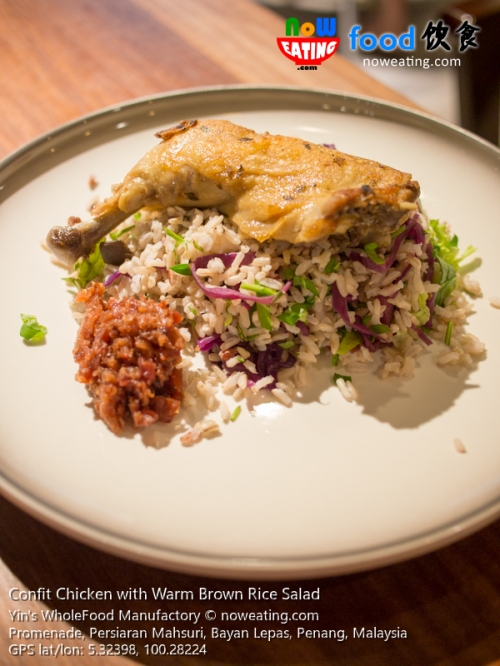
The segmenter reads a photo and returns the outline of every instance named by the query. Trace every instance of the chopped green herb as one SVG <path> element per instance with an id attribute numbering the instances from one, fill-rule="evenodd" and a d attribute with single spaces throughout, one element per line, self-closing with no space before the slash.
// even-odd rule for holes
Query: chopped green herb
<path id="1" fill-rule="evenodd" d="M 393 345 L 396 349 L 402 349 L 405 343 L 408 340 L 409 336 L 410 338 L 409 333 L 400 331 L 394 336 L 392 341 Z"/>
<path id="2" fill-rule="evenodd" d="M 135 225 L 131 225 L 121 230 L 116 232 L 112 232 L 109 234 L 111 239 L 114 241 L 116 240 L 129 231 L 135 227 Z"/>
<path id="3" fill-rule="evenodd" d="M 75 270 L 78 270 L 78 274 L 76 278 L 71 278 L 75 281 L 72 283 L 80 289 L 85 288 L 89 282 L 103 275 L 105 264 L 104 260 L 101 255 L 99 242 L 95 247 L 88 257 L 79 261 L 75 265 Z"/>
<path id="4" fill-rule="evenodd" d="M 292 265 L 288 266 L 283 269 L 282 268 L 282 273 L 283 279 L 288 280 L 294 279 L 293 278 L 295 274 L 296 266 Z"/>
<path id="5" fill-rule="evenodd" d="M 47 328 L 43 325 L 39 324 L 35 316 L 20 314 L 23 323 L 20 330 L 20 334 L 26 341 L 33 342 L 39 342 L 43 340 L 47 332 Z"/>
<path id="6" fill-rule="evenodd" d="M 170 237 L 176 241 L 176 245 L 180 244 L 180 243 L 184 242 L 184 238 L 178 234 L 167 228 L 164 228 L 165 230 L 166 235 Z"/>
<path id="7" fill-rule="evenodd" d="M 450 345 L 453 329 L 453 322 L 449 321 L 447 325 L 445 336 L 444 340 L 445 344 Z"/>
<path id="8" fill-rule="evenodd" d="M 174 266 L 171 266 L 170 269 L 176 273 L 184 276 L 188 276 L 192 275 L 191 269 L 189 264 L 185 263 L 183 264 L 178 264 Z"/>
<path id="9" fill-rule="evenodd" d="M 427 307 L 428 294 L 424 292 L 424 293 L 419 294 L 418 298 L 419 306 L 419 310 L 415 314 L 415 316 L 421 325 L 425 324 L 429 321 L 430 317 L 430 311 L 428 305 Z"/>
<path id="10" fill-rule="evenodd" d="M 390 328 L 383 324 L 379 324 L 369 325 L 373 314 L 369 313 L 362 318 L 362 322 L 365 326 L 369 326 L 370 330 L 377 334 L 381 334 L 390 332 Z"/>
<path id="11" fill-rule="evenodd" d="M 378 324 L 374 325 L 371 325 L 370 328 L 374 333 L 379 334 L 389 333 L 390 332 L 390 328 L 386 325 L 382 324 Z"/>
<path id="12" fill-rule="evenodd" d="M 338 366 L 339 361 L 340 357 L 339 353 L 335 353 L 337 354 L 332 354 L 331 364 L 335 367 Z"/>
<path id="13" fill-rule="evenodd" d="M 375 263 L 379 265 L 384 264 L 386 260 L 385 258 L 379 256 L 376 252 L 378 244 L 374 242 L 364 246 L 364 249 L 368 257 Z"/>
<path id="14" fill-rule="evenodd" d="M 477 248 L 475 248 L 472 246 L 468 246 L 464 252 L 457 258 L 457 262 L 460 263 L 466 258 L 475 252 Z"/>
<path id="15" fill-rule="evenodd" d="M 431 240 L 434 246 L 439 248 L 441 252 L 445 252 L 448 250 L 453 250 L 453 254 L 455 254 L 455 249 L 458 248 L 458 238 L 456 234 L 452 237 L 449 233 L 446 223 L 440 223 L 438 219 L 431 219 L 429 222 Z"/>
<path id="16" fill-rule="evenodd" d="M 185 240 L 183 236 L 180 235 L 165 227 L 164 228 L 166 235 L 170 237 L 176 241 L 175 247 L 182 243 L 193 243 L 193 246 L 200 252 L 204 252 L 204 250 L 196 241 L 192 240 Z"/>
<path id="17" fill-rule="evenodd" d="M 67 277 L 61 279 L 66 282 L 66 284 L 76 287 L 78 289 L 80 289 L 80 286 L 78 282 L 78 279 L 73 277 Z"/>
<path id="18" fill-rule="evenodd" d="M 232 323 L 233 317 L 234 316 L 229 313 L 228 313 L 224 321 L 224 326 L 228 326 Z"/>
<path id="19" fill-rule="evenodd" d="M 238 334 L 241 340 L 244 341 L 249 341 L 255 339 L 257 336 L 257 334 L 255 335 L 248 336 L 244 334 L 243 330 L 239 324 L 238 324 L 237 328 Z"/>
<path id="20" fill-rule="evenodd" d="M 138 213 L 135 213 L 133 217 L 134 217 L 135 220 L 140 220 L 141 218 L 141 212 L 136 212 Z"/>
<path id="21" fill-rule="evenodd" d="M 304 303 L 294 303 L 276 318 L 280 321 L 289 325 L 295 325 L 299 320 L 307 324 L 307 311 L 314 305 L 315 301 L 314 296 L 309 296 L 305 298 Z"/>
<path id="22" fill-rule="evenodd" d="M 436 255 L 440 257 L 457 269 L 459 264 L 453 265 L 455 261 L 458 250 L 458 237 L 455 235 L 451 237 L 445 224 L 442 224 L 436 219 L 429 221 L 430 238 Z"/>
<path id="23" fill-rule="evenodd" d="M 256 303 L 256 307 L 258 315 L 259 321 L 262 327 L 267 330 L 272 331 L 273 329 L 270 312 L 270 307 L 261 303 Z"/>
<path id="24" fill-rule="evenodd" d="M 430 238 L 435 251 L 435 255 L 449 264 L 457 271 L 461 262 L 470 255 L 476 251 L 476 247 L 470 246 L 459 256 L 460 251 L 458 245 L 459 240 L 457 235 L 450 236 L 446 225 L 438 220 L 430 220 L 429 224 L 430 230 Z"/>
<path id="25" fill-rule="evenodd" d="M 233 412 L 230 417 L 230 421 L 233 422 L 237 419 L 241 412 L 241 406 L 238 405 Z"/>
<path id="26" fill-rule="evenodd" d="M 276 290 L 270 288 L 259 284 L 258 282 L 254 283 L 249 283 L 243 282 L 245 283 L 241 283 L 240 288 L 245 290 L 254 292 L 257 296 L 261 297 L 270 296 L 276 295 Z"/>
<path id="27" fill-rule="evenodd" d="M 327 276 L 333 273 L 338 271 L 340 264 L 341 263 L 339 259 L 335 257 L 332 257 L 325 267 L 324 272 Z"/>
<path id="28" fill-rule="evenodd" d="M 435 304 L 443 307 L 447 297 L 452 293 L 456 285 L 456 270 L 454 266 L 443 259 L 439 256 L 435 256 L 439 266 L 439 279 L 436 281 L 440 284 L 440 288 L 436 295 Z"/>
<path id="29" fill-rule="evenodd" d="M 304 276 L 294 276 L 293 281 L 293 285 L 297 287 L 303 287 L 315 296 L 319 298 L 319 293 L 317 288 L 315 284 L 311 280 Z"/>
<path id="30" fill-rule="evenodd" d="M 198 313 L 198 312 L 195 308 L 189 307 L 190 312 L 196 317 Z"/>
<path id="31" fill-rule="evenodd" d="M 285 350 L 287 350 L 294 346 L 294 344 L 295 344 L 293 340 L 289 340 L 282 342 L 278 343 L 281 348 Z"/>
<path id="32" fill-rule="evenodd" d="M 352 380 L 351 376 L 347 376 L 335 373 L 332 379 L 332 380 L 335 385 L 338 379 L 342 379 L 346 382 L 348 381 L 352 381 Z"/>
<path id="33" fill-rule="evenodd" d="M 402 233 L 406 230 L 406 226 L 404 224 L 397 229 L 395 231 L 391 232 L 390 237 L 393 239 L 400 235 Z"/>
<path id="34" fill-rule="evenodd" d="M 296 307 L 299 304 L 294 304 L 280 315 L 277 316 L 277 319 L 282 322 L 291 326 L 295 325 L 299 320 L 306 322 L 307 320 L 307 308 L 302 308 L 300 309 Z"/>
<path id="35" fill-rule="evenodd" d="M 356 331 L 351 330 L 345 332 L 341 340 L 337 354 L 341 355 L 345 354 L 353 349 L 362 343 L 363 339 L 360 333 Z"/>

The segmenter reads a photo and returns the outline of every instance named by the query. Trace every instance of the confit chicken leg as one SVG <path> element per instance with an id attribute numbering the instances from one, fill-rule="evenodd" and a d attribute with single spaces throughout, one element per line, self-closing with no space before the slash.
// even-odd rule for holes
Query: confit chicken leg
<path id="1" fill-rule="evenodd" d="M 402 224 L 417 206 L 416 201 L 420 192 L 419 185 L 409 175 L 373 161 L 345 154 L 333 149 L 296 138 L 258 133 L 224 120 L 185 121 L 156 135 L 163 141 L 146 154 L 115 189 L 113 195 L 95 208 L 96 218 L 90 222 L 92 231 L 87 237 L 95 243 L 102 228 L 101 239 L 115 225 L 144 206 L 153 205 L 205 208 L 215 207 L 232 218 L 242 234 L 262 242 L 268 239 L 286 240 L 292 243 L 313 242 L 334 234 L 347 239 L 353 244 L 374 241 L 382 245 L 389 241 L 389 233 Z M 89 249 L 84 241 L 69 243 L 64 239 L 75 236 L 56 227 L 48 234 L 47 243 L 56 256 L 72 261 Z"/>

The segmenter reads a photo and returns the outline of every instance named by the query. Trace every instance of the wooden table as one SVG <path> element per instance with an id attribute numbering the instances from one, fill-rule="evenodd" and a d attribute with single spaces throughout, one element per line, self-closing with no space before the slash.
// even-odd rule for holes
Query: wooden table
<path id="1" fill-rule="evenodd" d="M 337 54 L 315 72 L 299 70 L 279 53 L 274 39 L 285 31 L 283 20 L 249 0 L 22 0 L 0 0 L 0 156 L 4 155 L 43 132 L 80 115 L 131 98 L 180 88 L 228 83 L 292 84 L 327 88 L 365 94 L 410 105 L 403 97 L 372 79 Z M 293 585 L 310 591 L 320 587 L 322 597 L 309 607 L 321 615 L 317 628 L 345 628 L 351 634 L 354 627 L 405 630 L 408 638 L 335 641 L 322 639 L 207 641 L 208 653 L 205 657 L 146 657 L 143 639 L 135 642 L 142 647 L 140 663 L 197 664 L 253 664 L 368 666 L 491 666 L 500 656 L 500 522 L 461 542 L 430 555 L 376 571 L 317 581 L 299 581 Z M 52 664 L 55 657 L 13 656 L 8 653 L 8 628 L 37 629 L 69 629 L 70 623 L 42 621 L 41 610 L 56 607 L 54 601 L 14 601 L 8 597 L 11 587 L 26 590 L 69 588 L 110 590 L 164 588 L 172 590 L 245 590 L 251 585 L 267 591 L 281 590 L 283 583 L 240 582 L 199 578 L 167 572 L 131 563 L 89 548 L 60 535 L 0 498 L 0 664 Z M 88 656 L 89 639 L 84 640 L 20 640 L 24 643 L 58 644 L 86 648 L 86 656 L 58 656 L 57 664 L 131 664 L 124 656 Z M 112 610 L 113 603 L 59 601 L 58 610 Z M 260 602 L 213 602 L 215 611 L 263 611 Z M 159 603 L 149 599 L 128 603 L 135 612 L 155 612 Z M 273 611 L 305 611 L 304 602 L 272 602 Z M 209 607 L 205 601 L 184 601 L 181 610 L 204 613 Z M 12 622 L 9 611 L 30 612 L 25 622 Z M 78 629 L 88 632 L 93 621 L 73 621 Z M 260 628 L 285 629 L 278 622 Z M 135 623 L 136 629 L 149 626 L 145 621 Z"/>

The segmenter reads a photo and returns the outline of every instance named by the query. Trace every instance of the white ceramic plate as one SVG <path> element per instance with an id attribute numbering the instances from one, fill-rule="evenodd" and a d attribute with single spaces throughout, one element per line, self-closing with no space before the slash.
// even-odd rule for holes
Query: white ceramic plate
<path id="1" fill-rule="evenodd" d="M 421 114 L 369 100 L 318 91 L 234 87 L 183 92 L 135 102 L 81 119 L 39 139 L 9 158 L 0 166 L 0 222 L 2 342 L 0 350 L 0 463 L 2 492 L 26 510 L 67 534 L 124 557 L 164 567 L 208 575 L 255 578 L 289 578 L 344 573 L 398 561 L 440 547 L 486 524 L 500 514 L 500 411 L 497 406 L 500 371 L 499 312 L 489 305 L 488 296 L 499 296 L 500 192 L 499 151 L 473 136 Z M 85 216 L 93 195 L 87 185 L 90 174 L 98 178 L 100 197 L 155 143 L 154 132 L 187 117 L 224 117 L 259 131 L 294 135 L 316 142 L 334 142 L 339 150 L 374 159 L 411 173 L 420 181 L 424 205 L 431 216 L 450 221 L 463 247 L 474 243 L 483 262 L 477 273 L 486 297 L 477 301 L 469 329 L 487 344 L 487 358 L 470 371 L 441 371 L 432 362 L 438 350 L 432 348 L 420 359 L 414 379 L 380 381 L 373 372 L 355 378 L 360 403 L 349 405 L 331 385 L 331 369 L 310 372 L 310 387 L 292 409 L 265 402 L 224 429 L 222 436 L 184 449 L 176 436 L 168 446 L 148 447 L 148 436 L 116 437 L 95 417 L 85 388 L 74 380 L 75 368 L 71 353 L 76 331 L 61 270 L 53 265 L 40 245 L 50 227 L 74 215 Z M 49 329 L 46 345 L 30 348 L 19 338 L 20 312 L 36 315 Z M 460 455 L 452 443 L 459 436 L 468 452 Z M 159 430 L 164 439 L 175 431 L 172 425 Z"/>

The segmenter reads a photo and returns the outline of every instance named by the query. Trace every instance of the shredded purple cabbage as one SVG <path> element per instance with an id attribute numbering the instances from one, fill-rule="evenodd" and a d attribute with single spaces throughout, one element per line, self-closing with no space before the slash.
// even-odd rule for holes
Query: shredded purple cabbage
<path id="1" fill-rule="evenodd" d="M 376 264 L 373 260 L 354 251 L 350 251 L 349 258 L 358 261 L 368 268 L 377 272 L 382 273 L 388 272 L 395 260 L 400 247 L 404 240 L 409 237 L 416 242 L 424 243 L 424 233 L 422 228 L 418 221 L 418 215 L 414 215 L 406 224 L 405 230 L 396 237 L 391 251 L 386 261 L 382 264 Z M 415 240 L 421 237 L 422 241 Z"/>
<path id="2" fill-rule="evenodd" d="M 323 143 L 322 145 L 325 147 L 329 148 L 333 150 L 336 150 L 336 148 L 335 144 L 331 143 L 332 144 Z"/>
<path id="3" fill-rule="evenodd" d="M 336 283 L 333 283 L 332 288 L 332 305 L 334 310 L 340 315 L 346 325 L 352 326 L 349 317 L 347 303 L 347 299 L 341 295 Z"/>
<path id="4" fill-rule="evenodd" d="M 241 300 L 259 303 L 266 305 L 270 305 L 277 296 L 273 295 L 263 297 L 252 294 L 244 294 L 237 290 L 226 287 L 219 287 L 207 285 L 197 276 L 197 270 L 201 268 L 206 268 L 211 259 L 218 258 L 222 260 L 226 268 L 230 267 L 238 253 L 227 253 L 225 254 L 216 254 L 200 256 L 192 262 L 192 275 L 198 285 L 205 295 L 211 298 L 218 298 L 226 300 Z M 252 251 L 244 255 L 241 265 L 247 265 L 251 263 L 256 256 Z M 282 290 L 290 288 L 285 285 Z"/>
<path id="5" fill-rule="evenodd" d="M 434 260 L 433 247 L 431 242 L 429 242 L 425 249 L 428 261 L 428 266 L 426 271 L 423 277 L 424 281 L 432 281 L 434 273 Z"/>
<path id="6" fill-rule="evenodd" d="M 197 341 L 197 345 L 201 352 L 210 352 L 214 346 L 220 346 L 221 342 L 221 335 L 212 335 L 205 338 L 199 338 Z"/>
<path id="7" fill-rule="evenodd" d="M 412 266 L 411 264 L 408 264 L 401 274 L 399 278 L 399 280 L 404 280 L 404 279 L 409 272 L 411 270 Z M 395 292 L 394 296 L 391 296 L 391 298 L 394 298 L 396 296 L 397 292 Z"/>
<path id="8" fill-rule="evenodd" d="M 257 369 L 257 373 L 253 373 L 245 367 L 243 363 L 239 363 L 229 368 L 226 362 L 221 359 L 220 363 L 228 376 L 236 372 L 243 372 L 247 375 L 248 381 L 248 386 L 252 386 L 261 379 L 267 376 L 271 376 L 276 380 L 265 388 L 270 390 L 275 388 L 279 371 L 283 369 L 293 367 L 297 360 L 294 356 L 280 347 L 278 343 L 272 343 L 266 347 L 265 351 L 256 351 L 248 342 L 242 341 L 239 346 L 248 351 L 250 355 L 247 360 L 251 361 Z M 216 350 L 220 347 L 222 340 L 220 335 L 216 334 L 205 338 L 198 338 L 197 345 L 200 351 L 207 353 Z"/>
<path id="9" fill-rule="evenodd" d="M 273 376 L 274 382 L 265 388 L 270 389 L 275 388 L 280 370 L 293 367 L 297 360 L 294 356 L 275 343 L 268 345 L 264 351 L 257 351 L 249 342 L 241 341 L 240 346 L 250 353 L 248 360 L 255 365 L 257 372 L 252 374 L 241 362 L 229 368 L 226 362 L 220 361 L 226 373 L 230 375 L 235 372 L 246 372 L 248 386 L 252 386 L 265 376 Z M 215 287 L 205 284 L 197 275 L 197 269 L 206 268 L 211 259 L 218 258 L 222 260 L 226 268 L 231 266 L 238 253 L 203 255 L 192 262 L 192 275 L 200 288 L 208 297 L 229 300 L 241 300 L 244 307 L 250 308 L 249 301 L 269 305 L 276 299 L 275 295 L 263 297 L 250 294 L 243 294 L 238 290 L 225 287 Z M 361 318 L 357 313 L 352 323 L 350 319 L 349 303 L 356 307 L 357 301 L 352 295 L 342 296 L 335 281 L 332 286 L 332 307 L 341 317 L 345 325 L 361 334 L 364 346 L 373 353 L 389 343 L 384 338 L 362 322 Z M 418 213 L 405 223 L 403 231 L 395 238 L 389 254 L 383 264 L 379 264 L 355 251 L 349 253 L 349 259 L 359 261 L 366 267 L 379 273 L 385 273 L 393 266 L 400 247 L 406 239 L 410 239 L 416 244 L 425 245 L 425 233 L 418 220 Z M 396 297 L 397 291 L 389 297 L 377 296 L 381 304 L 385 309 L 379 321 L 386 326 L 390 326 L 394 315 L 395 307 L 388 299 Z M 209 352 L 220 347 L 222 340 L 220 335 L 212 335 L 196 341 L 201 352 Z M 425 249 L 428 260 L 428 267 L 424 276 L 425 281 L 433 278 L 434 262 L 431 243 L 426 244 Z M 434 311 L 436 294 L 431 294 L 426 301 L 431 315 L 425 327 L 430 327 Z M 432 340 L 417 326 L 412 326 L 418 337 L 427 345 L 432 344 Z M 299 321 L 296 324 L 302 335 L 309 335 L 309 330 L 305 322 Z M 253 261 L 255 253 L 246 253 L 241 265 L 248 265 Z M 288 281 L 281 289 L 281 293 L 285 293 L 290 289 L 292 282 Z M 403 271 L 399 279 L 403 280 L 411 268 L 409 264 Z M 335 149 L 334 144 L 324 144 L 328 148 Z"/>
<path id="10" fill-rule="evenodd" d="M 386 272 L 391 268 L 396 258 L 399 249 L 404 240 L 409 238 L 416 244 L 424 245 L 425 241 L 425 233 L 418 220 L 418 215 L 414 215 L 406 224 L 405 229 L 395 238 L 393 246 L 387 260 L 382 264 L 377 264 L 368 257 L 364 257 L 356 252 L 351 252 L 348 258 L 360 261 L 365 267 L 381 273 Z M 336 283 L 332 284 L 332 305 L 334 310 L 338 312 L 345 324 L 362 335 L 364 345 L 370 351 L 374 351 L 389 343 L 378 334 L 374 333 L 371 329 L 363 324 L 359 315 L 355 315 L 355 319 L 352 323 L 349 316 L 348 303 L 354 299 L 342 296 Z M 389 297 L 377 296 L 380 302 L 385 308 L 380 320 L 383 325 L 390 326 L 394 314 L 395 306 L 389 302 L 388 298 L 395 298 L 397 291 Z M 429 265 L 423 279 L 432 279 L 434 260 L 432 253 L 432 246 L 429 242 L 425 248 Z M 430 294 L 426 303 L 430 313 L 429 319 L 425 326 L 431 328 L 434 311 L 436 294 Z M 427 345 L 431 345 L 432 341 L 418 326 L 412 326 L 419 338 Z M 403 271 L 399 279 L 403 280 L 411 268 L 409 264 Z"/>
<path id="11" fill-rule="evenodd" d="M 289 353 L 281 348 L 277 343 L 272 343 L 267 346 L 265 351 L 258 352 L 257 359 L 255 364 L 259 375 L 262 378 L 271 375 L 277 380 L 277 375 L 280 370 L 293 367 L 295 364 L 297 359 Z"/>
<path id="12" fill-rule="evenodd" d="M 299 329 L 301 334 L 305 336 L 309 336 L 309 329 L 305 323 L 299 320 L 298 320 L 295 325 Z"/>
<path id="13" fill-rule="evenodd" d="M 412 330 L 414 330 L 420 339 L 428 346 L 432 344 L 432 340 L 427 336 L 425 334 L 420 328 L 414 325 L 411 326 Z"/>
<path id="14" fill-rule="evenodd" d="M 247 375 L 248 381 L 248 386 L 252 386 L 261 379 L 267 376 L 272 376 L 275 381 L 264 388 L 270 390 L 276 387 L 276 383 L 279 371 L 283 369 L 293 367 L 298 360 L 288 352 L 284 350 L 276 343 L 272 343 L 266 347 L 265 351 L 257 351 L 251 347 L 249 343 L 241 341 L 240 346 L 250 353 L 248 360 L 254 364 L 258 373 L 252 373 L 241 363 L 229 368 L 223 360 L 222 363 L 223 367 L 228 376 L 235 372 L 243 372 Z"/>
<path id="15" fill-rule="evenodd" d="M 359 332 L 363 337 L 364 345 L 372 352 L 380 348 L 380 346 L 389 343 L 378 334 L 374 332 L 362 323 L 361 318 L 356 314 L 355 321 L 351 324 L 348 308 L 348 298 L 341 295 L 336 283 L 332 284 L 332 305 L 334 310 L 338 312 L 346 325 Z"/>
<path id="16" fill-rule="evenodd" d="M 363 324 L 361 319 L 358 314 L 355 317 L 355 322 L 349 325 L 353 328 L 358 331 L 363 335 L 372 336 L 378 336 L 374 332 L 370 330 L 370 328 Z"/>
<path id="17" fill-rule="evenodd" d="M 390 326 L 394 314 L 395 306 L 391 303 L 389 303 L 388 298 L 383 296 L 378 295 L 377 298 L 380 302 L 385 308 L 384 312 L 380 318 L 380 322 L 386 326 Z M 393 299 L 393 296 L 389 297 Z"/>
<path id="18" fill-rule="evenodd" d="M 418 245 L 423 245 L 425 241 L 425 234 L 423 229 L 421 225 L 418 221 L 418 215 L 415 214 L 408 223 L 407 230 L 406 238 L 412 239 L 414 243 Z"/>
<path id="19" fill-rule="evenodd" d="M 429 316 L 429 320 L 424 324 L 425 328 L 432 328 L 432 321 L 434 314 L 436 297 L 436 293 L 432 293 L 434 294 L 430 294 L 426 302 L 426 304 L 429 309 L 430 314 Z"/>
<path id="20" fill-rule="evenodd" d="M 129 277 L 130 279 L 130 275 L 126 273 L 122 273 L 118 270 L 107 276 L 104 282 L 104 286 L 107 287 L 109 286 L 116 280 L 120 277 Z"/>

